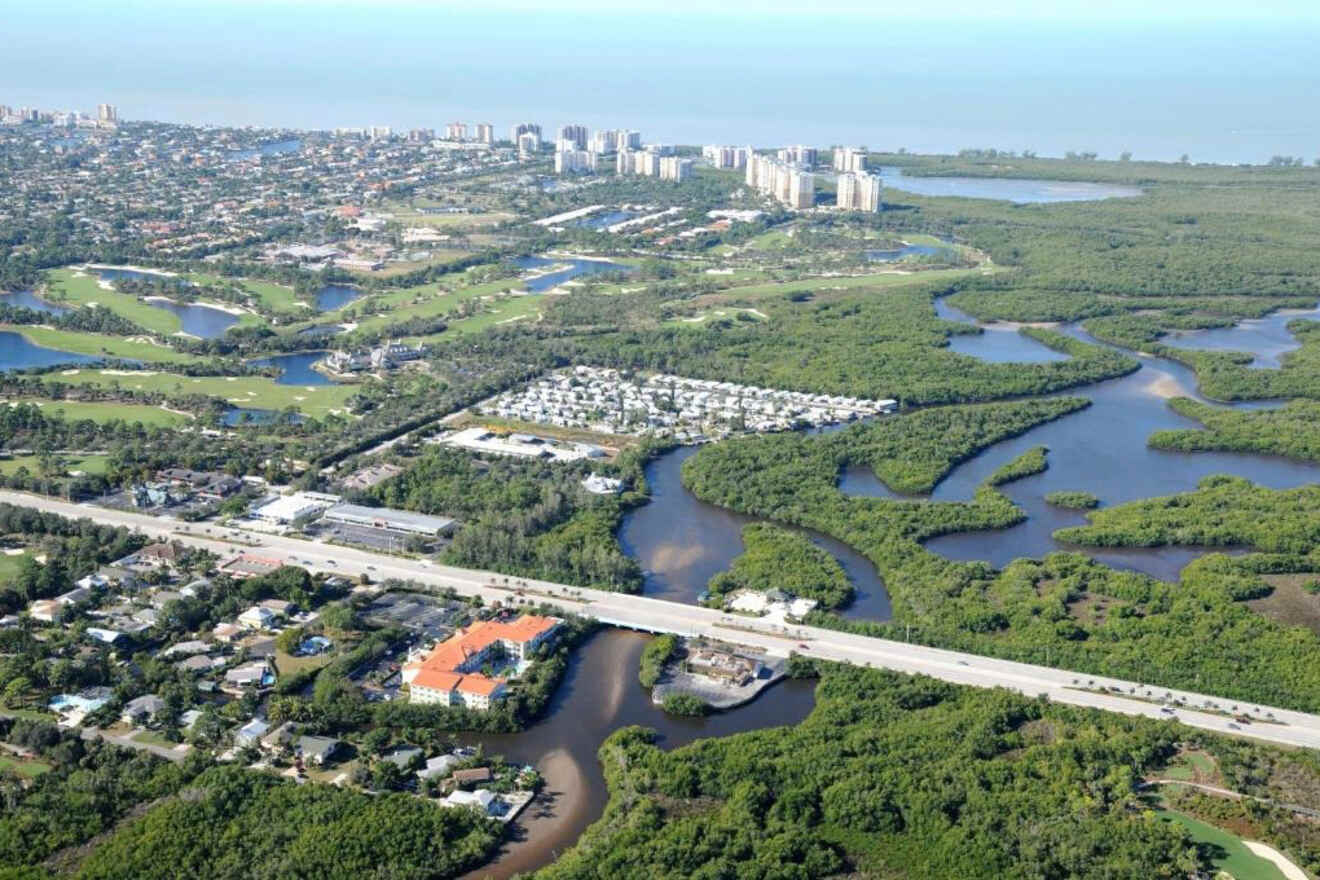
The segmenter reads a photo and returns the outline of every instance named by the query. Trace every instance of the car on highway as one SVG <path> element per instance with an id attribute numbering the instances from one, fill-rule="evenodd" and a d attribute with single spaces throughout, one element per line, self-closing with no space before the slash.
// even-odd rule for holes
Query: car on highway
<path id="1" fill-rule="evenodd" d="M 1172 707 L 1164 706 L 1159 710 L 1163 713 L 1172 714 L 1176 711 Z"/>
<path id="2" fill-rule="evenodd" d="M 798 647 L 802 649 L 807 649 L 810 647 L 805 643 L 798 643 Z"/>

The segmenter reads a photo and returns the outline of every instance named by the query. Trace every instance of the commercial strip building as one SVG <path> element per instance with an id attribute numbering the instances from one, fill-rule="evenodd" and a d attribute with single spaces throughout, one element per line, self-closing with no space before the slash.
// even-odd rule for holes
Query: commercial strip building
<path id="1" fill-rule="evenodd" d="M 344 503 L 329 508 L 322 517 L 322 521 L 366 527 L 428 537 L 437 537 L 450 533 L 456 522 L 452 519 L 387 508 L 376 508 Z"/>
<path id="2" fill-rule="evenodd" d="M 253 510 L 252 514 L 255 518 L 273 525 L 288 526 L 300 525 L 341 501 L 341 496 L 325 493 L 299 491 L 289 495 L 278 497 Z"/>
<path id="3" fill-rule="evenodd" d="M 486 710 L 507 693 L 507 679 L 489 677 L 477 671 L 490 662 L 506 657 L 519 663 L 527 663 L 539 647 L 551 641 L 562 622 L 559 618 L 525 615 L 512 622 L 481 621 L 425 652 L 412 655 L 402 668 L 402 679 L 409 687 L 410 703 L 460 706 L 477 710 Z"/>
<path id="4" fill-rule="evenodd" d="M 603 458 L 605 454 L 602 449 L 588 444 L 559 441 L 525 433 L 499 434 L 486 428 L 477 427 L 465 429 L 437 439 L 437 443 L 491 454 L 532 458 L 544 458 L 562 462 L 574 461 L 591 458 Z"/>

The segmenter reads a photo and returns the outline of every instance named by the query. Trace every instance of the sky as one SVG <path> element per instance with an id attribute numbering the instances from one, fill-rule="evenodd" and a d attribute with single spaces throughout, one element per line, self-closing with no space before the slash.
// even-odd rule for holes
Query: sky
<path id="1" fill-rule="evenodd" d="M 1056 3 L 950 0 L 937 6 L 820 0 L 809 3 L 673 0 L 428 2 L 424 0 L 285 0 L 64 2 L 48 0 L 5 10 L 6 51 L 0 53 L 0 104 L 87 109 L 104 100 L 119 106 L 122 117 L 197 123 L 321 128 L 369 125 L 438 127 L 453 119 L 493 122 L 501 132 L 517 120 L 638 128 L 650 139 L 687 143 L 865 143 L 873 147 L 945 151 L 976 145 L 1057 154 L 1070 149 L 1174 159 L 1183 152 L 1212 161 L 1262 161 L 1275 153 L 1320 155 L 1320 78 L 1314 58 L 1320 27 L 1320 3 L 1171 2 Z"/>

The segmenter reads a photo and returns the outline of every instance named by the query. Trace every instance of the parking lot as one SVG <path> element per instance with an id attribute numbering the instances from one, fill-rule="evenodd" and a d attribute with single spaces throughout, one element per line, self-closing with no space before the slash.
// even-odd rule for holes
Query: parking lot
<path id="1" fill-rule="evenodd" d="M 320 539 L 359 546 L 374 550 L 389 552 L 401 552 L 406 549 L 412 536 L 389 530 L 348 524 L 321 521 L 308 526 L 304 529 L 305 533 Z M 443 539 L 428 539 L 427 544 L 433 552 L 443 547 L 447 542 Z"/>
<path id="2" fill-rule="evenodd" d="M 377 597 L 363 613 L 364 618 L 371 623 L 384 626 L 389 625 L 402 626 L 416 633 L 425 640 L 442 640 L 449 637 L 458 625 L 463 622 L 468 612 L 466 606 L 434 597 L 411 593 L 393 592 Z"/>

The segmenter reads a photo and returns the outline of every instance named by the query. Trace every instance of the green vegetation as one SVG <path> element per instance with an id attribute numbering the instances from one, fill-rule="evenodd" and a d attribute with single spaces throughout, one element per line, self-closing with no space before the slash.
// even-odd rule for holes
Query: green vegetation
<path id="1" fill-rule="evenodd" d="M 677 653 L 679 645 L 678 637 L 671 634 L 665 634 L 656 637 L 649 641 L 643 650 L 639 664 L 639 680 L 643 687 L 650 688 L 656 684 L 665 666 Z"/>
<path id="2" fill-rule="evenodd" d="M 453 564 L 516 575 L 615 590 L 636 591 L 642 583 L 638 563 L 624 554 L 613 536 L 625 509 L 643 497 L 636 489 L 643 485 L 641 465 L 655 450 L 645 445 L 621 453 L 611 473 L 626 480 L 634 489 L 618 497 L 588 494 L 579 484 L 592 469 L 587 463 L 568 465 L 541 460 L 498 457 L 479 462 L 470 452 L 434 445 L 408 471 L 376 487 L 371 494 L 384 505 L 459 518 L 466 524 L 446 550 L 446 559 Z"/>
<path id="3" fill-rule="evenodd" d="M 1013 460 L 1000 467 L 986 479 L 986 484 L 992 486 L 999 486 L 1033 475 L 1045 472 L 1048 467 L 1047 454 L 1049 449 L 1044 446 L 1037 446 L 1023 453 Z"/>
<path id="4" fill-rule="evenodd" d="M 80 878 L 169 878 L 184 873 L 237 880 L 276 871 L 295 876 L 349 877 L 369 875 L 415 878 L 450 878 L 483 862 L 500 838 L 499 824 L 467 810 L 443 810 L 408 794 L 388 793 L 372 796 L 322 784 L 299 785 L 241 768 L 219 768 L 205 772 L 190 784 L 189 796 L 170 799 L 120 829 L 94 850 L 77 871 Z"/>
<path id="5" fill-rule="evenodd" d="M 1052 331 L 1029 328 L 1023 331 L 1044 344 L 1071 356 L 1067 360 L 1030 364 L 990 363 L 948 350 L 949 334 L 979 332 L 977 328 L 936 319 L 931 298 L 944 290 L 917 277 L 906 277 L 904 285 L 881 291 L 862 285 L 840 294 L 833 292 L 832 278 L 801 283 L 805 302 L 783 297 L 757 305 L 769 316 L 761 321 L 705 321 L 699 325 L 667 326 L 625 334 L 603 334 L 579 339 L 580 359 L 611 366 L 643 367 L 685 375 L 821 393 L 897 399 L 905 405 L 962 402 L 1047 393 L 1122 375 L 1139 368 L 1136 359 Z M 578 307 L 568 301 L 554 310 Z M 552 311 L 546 321 L 563 320 Z"/>
<path id="6" fill-rule="evenodd" d="M 1269 592 L 1252 560 L 1209 555 L 1187 566 L 1176 586 L 1134 572 L 1114 570 L 1080 555 L 1058 553 L 1041 560 L 1017 560 L 998 573 L 982 563 L 954 562 L 924 550 L 919 543 L 937 534 L 1012 526 L 1023 513 L 992 487 L 980 487 L 970 502 L 932 503 L 846 496 L 835 485 L 840 466 L 868 462 L 892 486 L 898 476 L 905 488 L 929 488 L 954 463 L 991 443 L 1074 409 L 1081 401 L 1051 399 L 969 407 L 944 407 L 859 426 L 828 435 L 772 435 L 709 445 L 684 463 L 683 481 L 699 498 L 753 516 L 826 533 L 861 551 L 875 564 L 890 596 L 895 619 L 890 624 L 850 621 L 816 611 L 809 618 L 815 624 L 903 639 L 910 623 L 921 642 L 939 646 L 1307 710 L 1320 708 L 1320 639 L 1308 630 L 1280 625 L 1252 611 L 1242 602 Z M 1218 531 L 1181 529 L 1176 536 L 1222 545 L 1259 539 L 1264 549 L 1302 552 L 1315 544 L 1314 517 L 1302 512 L 1320 501 L 1320 488 L 1272 494 L 1231 480 L 1221 491 L 1222 512 L 1205 505 L 1206 524 L 1217 514 L 1225 519 Z M 1289 557 L 1291 570 L 1320 571 L 1315 560 Z M 1135 514 L 1122 524 L 1140 537 L 1150 528 Z M 1177 505 L 1156 503 L 1154 514 L 1177 517 Z M 1238 535 L 1229 524 L 1253 531 Z"/>
<path id="7" fill-rule="evenodd" d="M 1225 475 L 1214 475 L 1202 479 L 1194 492 L 1135 501 L 1088 515 L 1089 525 L 1058 530 L 1054 536 L 1057 540 L 1088 546 L 1154 547 L 1168 545 L 1223 547 L 1247 545 L 1272 553 L 1304 555 L 1320 546 L 1320 485 L 1307 485 L 1295 489 L 1275 490 L 1255 485 L 1244 479 Z"/>
<path id="8" fill-rule="evenodd" d="M 89 420 L 102 424 L 117 421 L 142 424 L 149 427 L 176 427 L 190 423 L 190 417 L 183 413 L 171 411 L 158 406 L 115 402 L 87 401 L 48 398 L 44 399 L 25 399 L 21 402 L 41 407 L 52 418 L 72 421 Z"/>
<path id="9" fill-rule="evenodd" d="M 629 727 L 613 735 L 599 751 L 612 795 L 604 815 L 569 852 L 538 873 L 540 879 L 632 877 L 736 877 L 793 880 L 832 876 L 997 878 L 1014 877 L 1183 877 L 1208 865 L 1185 831 L 1134 808 L 1141 774 L 1172 752 L 1178 729 L 1148 720 L 1072 709 L 1002 691 L 975 690 L 883 671 L 824 666 L 814 712 L 800 725 L 703 740 L 670 752 L 657 748 L 647 730 Z"/>
<path id="10" fill-rule="evenodd" d="M 1045 494 L 1045 500 L 1050 504 L 1061 507 L 1082 510 L 1097 508 L 1100 503 L 1100 499 L 1091 493 L 1080 490 L 1060 490 Z"/>
<path id="11" fill-rule="evenodd" d="M 699 717 L 709 714 L 711 707 L 704 701 L 696 696 L 684 693 L 670 693 L 665 696 L 662 702 L 662 707 L 665 712 L 675 715 Z"/>
<path id="12" fill-rule="evenodd" d="M 1320 403 L 1302 400 L 1295 400 L 1277 409 L 1243 411 L 1212 406 L 1187 398 L 1173 398 L 1168 405 L 1180 414 L 1206 425 L 1206 430 L 1187 429 L 1159 431 L 1149 436 L 1148 445 L 1153 448 L 1186 452 L 1203 451 L 1223 451 L 1271 454 L 1313 461 L 1320 460 Z"/>
<path id="13" fill-rule="evenodd" d="M 769 524 L 751 524 L 744 527 L 742 534 L 744 552 L 733 560 L 730 570 L 713 576 L 707 587 L 713 604 L 723 605 L 728 595 L 739 590 L 753 590 L 760 591 L 781 590 L 793 595 L 816 600 L 825 608 L 837 608 L 847 604 L 852 598 L 852 585 L 837 559 L 800 533 Z"/>

